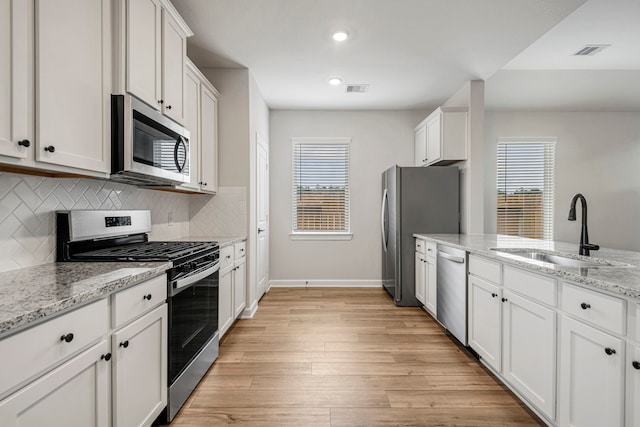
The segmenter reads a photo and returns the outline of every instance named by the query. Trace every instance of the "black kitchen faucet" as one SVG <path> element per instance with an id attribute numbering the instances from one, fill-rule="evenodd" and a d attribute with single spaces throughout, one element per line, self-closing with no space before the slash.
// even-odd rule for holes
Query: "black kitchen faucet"
<path id="1" fill-rule="evenodd" d="M 582 211 L 582 219 L 580 240 L 579 247 L 579 255 L 590 256 L 590 250 L 599 250 L 599 245 L 589 243 L 587 224 L 587 203 L 585 198 L 582 194 L 578 193 L 572 197 L 568 219 L 570 221 L 576 221 L 576 201 L 580 198 Z"/>

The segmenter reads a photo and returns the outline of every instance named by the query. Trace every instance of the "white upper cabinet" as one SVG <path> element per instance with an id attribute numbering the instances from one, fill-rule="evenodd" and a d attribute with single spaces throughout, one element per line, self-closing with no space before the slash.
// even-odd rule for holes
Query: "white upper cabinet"
<path id="1" fill-rule="evenodd" d="M 60 0 L 55 2 L 45 1 L 36 1 L 36 119 L 36 161 L 107 173 L 109 169 L 111 84 L 111 40 L 110 36 L 111 20 L 111 1 Z"/>
<path id="2" fill-rule="evenodd" d="M 415 128 L 415 166 L 446 165 L 467 159 L 468 111 L 467 107 L 440 107 L 433 112 Z"/>
<path id="3" fill-rule="evenodd" d="M 33 158 L 34 126 L 34 119 L 33 110 L 34 106 L 33 79 L 34 53 L 33 2 L 21 0 L 0 0 L 0 155 L 22 159 Z"/>
<path id="4" fill-rule="evenodd" d="M 110 96 L 112 87 L 111 62 L 111 4 L 110 0 L 86 1 L 78 0 L 34 1 L 0 0 L 0 162 L 20 168 L 39 169 L 56 172 L 106 177 L 109 169 L 110 137 Z"/>
<path id="5" fill-rule="evenodd" d="M 125 90 L 179 123 L 185 124 L 185 92 L 186 38 L 194 35 L 168 0 L 119 0 L 118 16 L 115 28 L 117 45 L 116 49 L 117 85 L 118 92 Z"/>

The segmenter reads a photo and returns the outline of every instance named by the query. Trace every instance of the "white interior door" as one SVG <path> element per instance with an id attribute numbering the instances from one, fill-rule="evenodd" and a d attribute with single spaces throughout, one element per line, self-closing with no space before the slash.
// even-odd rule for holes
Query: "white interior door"
<path id="1" fill-rule="evenodd" d="M 268 284 L 268 274 L 269 256 L 268 252 L 269 246 L 269 202 L 269 177 L 268 170 L 269 166 L 268 147 L 263 137 L 258 134 L 257 139 L 257 221 L 258 228 L 257 233 L 257 300 L 266 292 Z"/>

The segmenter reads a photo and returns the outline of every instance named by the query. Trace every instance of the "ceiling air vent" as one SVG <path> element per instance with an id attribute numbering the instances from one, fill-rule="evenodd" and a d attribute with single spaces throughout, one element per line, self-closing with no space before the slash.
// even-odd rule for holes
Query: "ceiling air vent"
<path id="1" fill-rule="evenodd" d="M 607 44 L 602 44 L 598 45 L 592 44 L 594 45 L 587 45 L 584 47 L 580 49 L 573 54 L 575 56 L 591 56 L 596 54 L 600 52 L 611 45 Z"/>
<path id="2" fill-rule="evenodd" d="M 368 92 L 369 86 L 368 84 L 346 84 L 345 89 L 346 93 L 364 93 Z"/>

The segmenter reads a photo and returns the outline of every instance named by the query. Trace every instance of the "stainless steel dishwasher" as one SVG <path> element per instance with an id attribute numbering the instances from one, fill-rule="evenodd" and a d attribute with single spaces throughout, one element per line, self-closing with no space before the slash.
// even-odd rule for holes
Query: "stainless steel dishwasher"
<path id="1" fill-rule="evenodd" d="M 445 246 L 438 245 L 437 260 L 437 320 L 454 336 L 464 345 L 467 346 L 467 254 L 465 251 Z"/>

